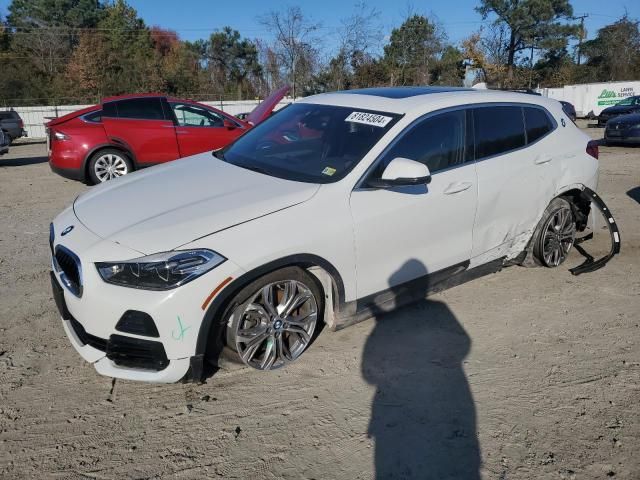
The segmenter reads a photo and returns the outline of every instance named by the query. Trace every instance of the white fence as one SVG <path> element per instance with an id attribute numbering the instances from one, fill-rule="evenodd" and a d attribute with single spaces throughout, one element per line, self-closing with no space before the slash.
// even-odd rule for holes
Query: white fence
<path id="1" fill-rule="evenodd" d="M 32 138 L 45 138 L 45 123 L 53 119 L 92 105 L 65 105 L 63 106 L 43 106 L 21 107 L 13 107 L 12 109 L 18 112 L 24 123 L 24 127 L 27 131 L 28 136 Z M 256 105 L 260 103 L 260 100 L 246 100 L 244 101 L 208 101 L 200 102 L 231 114 L 232 115 L 237 115 L 241 113 L 250 112 Z M 294 101 L 289 98 L 285 98 L 276 106 L 276 110 Z M 9 110 L 10 108 L 0 108 L 0 109 L 1 110 Z"/>

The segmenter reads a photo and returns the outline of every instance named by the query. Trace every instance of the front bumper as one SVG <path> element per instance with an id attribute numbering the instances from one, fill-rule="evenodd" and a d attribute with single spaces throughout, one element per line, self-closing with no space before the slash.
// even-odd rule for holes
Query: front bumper
<path id="1" fill-rule="evenodd" d="M 62 250 L 71 251 L 79 263 L 81 289 L 75 290 L 63 281 L 60 264 L 52 259 L 52 287 L 66 334 L 74 347 L 83 358 L 94 365 L 100 374 L 118 378 L 166 383 L 178 381 L 188 373 L 191 359 L 195 356 L 199 331 L 205 315 L 204 302 L 218 285 L 229 276 L 235 278 L 243 272 L 232 262 L 228 260 L 204 275 L 180 287 L 166 291 L 154 291 L 116 286 L 103 281 L 94 265 L 98 261 L 139 257 L 140 253 L 98 237 L 83 226 L 70 209 L 55 219 L 51 241 L 52 254 Z M 130 311 L 149 319 L 154 327 L 148 330 L 124 329 L 122 321 Z M 59 234 L 71 225 L 75 226 L 63 237 Z"/>
<path id="2" fill-rule="evenodd" d="M 81 323 L 76 320 L 67 309 L 62 286 L 58 282 L 56 275 L 51 271 L 52 291 L 62 319 L 63 328 L 72 345 L 82 358 L 93 364 L 98 373 L 107 376 L 132 380 L 166 383 L 178 382 L 187 373 L 190 362 L 189 358 L 176 359 L 169 361 L 163 351 L 164 356 L 155 354 L 141 356 L 133 349 L 119 348 L 116 355 L 113 354 L 114 346 L 123 335 L 113 334 L 107 340 L 88 333 Z M 130 337 L 133 341 L 159 343 L 146 340 L 140 340 L 134 337 Z M 134 366 L 134 362 L 138 362 L 138 366 Z"/>

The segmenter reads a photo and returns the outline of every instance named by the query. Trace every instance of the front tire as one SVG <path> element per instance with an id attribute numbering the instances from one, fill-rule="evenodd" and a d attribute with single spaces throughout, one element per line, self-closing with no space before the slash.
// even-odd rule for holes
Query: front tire
<path id="1" fill-rule="evenodd" d="M 576 230 L 576 226 L 574 214 L 570 203 L 566 200 L 562 198 L 556 198 L 548 206 L 543 215 L 535 234 L 533 251 L 534 257 L 538 263 L 546 267 L 551 268 L 557 267 L 565 261 L 575 240 Z"/>
<path id="2" fill-rule="evenodd" d="M 126 154 L 119 150 L 115 149 L 103 149 L 94 154 L 89 162 L 88 169 L 89 178 L 92 184 L 102 183 L 112 179 L 120 177 L 130 173 L 133 169 L 131 161 Z"/>
<path id="3" fill-rule="evenodd" d="M 226 315 L 226 343 L 240 361 L 253 368 L 261 370 L 271 370 L 279 368 L 299 358 L 312 342 L 319 329 L 324 306 L 322 291 L 316 280 L 308 273 L 297 267 L 289 267 L 269 274 L 253 282 L 239 292 L 232 301 Z"/>

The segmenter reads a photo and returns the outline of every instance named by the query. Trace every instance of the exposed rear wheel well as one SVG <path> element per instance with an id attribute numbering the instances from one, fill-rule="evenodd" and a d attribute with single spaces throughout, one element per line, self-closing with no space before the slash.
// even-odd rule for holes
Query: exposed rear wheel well
<path id="1" fill-rule="evenodd" d="M 562 193 L 559 197 L 565 199 L 571 204 L 576 222 L 576 227 L 578 231 L 582 231 L 586 228 L 591 206 L 590 201 L 584 198 L 580 189 L 572 189 Z"/>

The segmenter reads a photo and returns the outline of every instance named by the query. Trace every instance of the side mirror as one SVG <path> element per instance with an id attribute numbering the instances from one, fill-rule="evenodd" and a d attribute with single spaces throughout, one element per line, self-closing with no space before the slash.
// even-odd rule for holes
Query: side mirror
<path id="1" fill-rule="evenodd" d="M 238 128 L 236 124 L 233 122 L 227 119 L 224 119 L 223 124 L 224 127 L 230 130 L 232 130 Z"/>
<path id="2" fill-rule="evenodd" d="M 376 188 L 385 188 L 401 186 L 425 185 L 431 183 L 431 175 L 429 169 L 425 164 L 405 158 L 397 157 L 390 162 L 385 169 L 380 179 L 368 179 L 367 185 Z"/>

